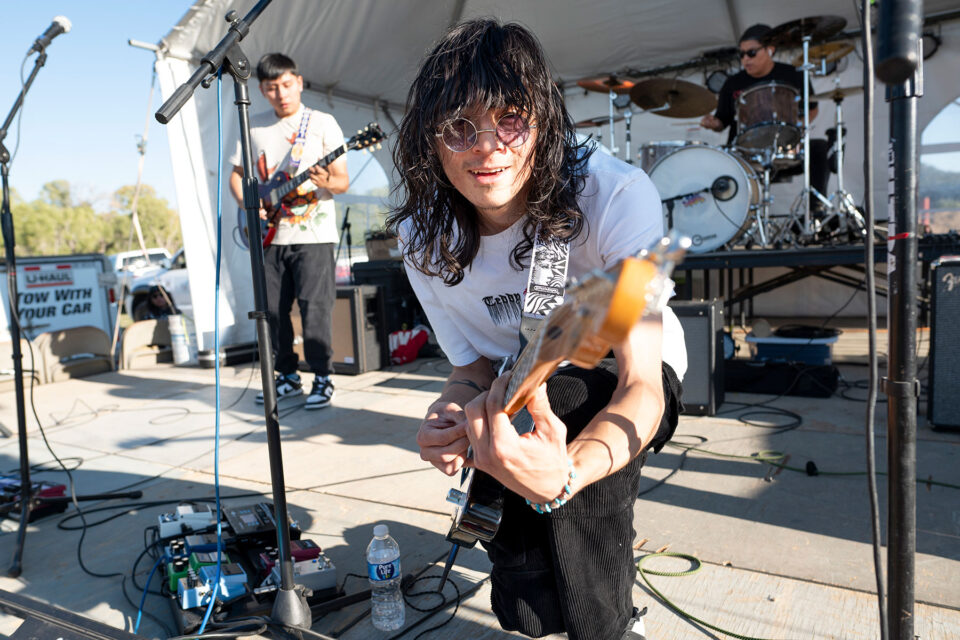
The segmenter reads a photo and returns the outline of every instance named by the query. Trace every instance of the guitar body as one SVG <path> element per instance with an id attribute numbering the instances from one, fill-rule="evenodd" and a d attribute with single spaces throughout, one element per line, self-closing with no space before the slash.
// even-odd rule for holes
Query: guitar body
<path id="1" fill-rule="evenodd" d="M 670 287 L 665 286 L 675 264 L 680 261 L 689 243 L 689 239 L 665 239 L 652 251 L 626 259 L 608 271 L 591 273 L 567 289 L 564 303 L 552 311 L 516 360 L 506 392 L 504 409 L 520 435 L 535 428 L 525 406 L 533 398 L 537 388 L 566 360 L 582 368 L 594 368 L 613 346 L 623 341 L 645 312 L 659 312 L 665 306 Z M 447 539 L 456 545 L 471 547 L 479 540 L 489 541 L 496 535 L 502 516 L 504 488 L 496 479 L 471 467 L 463 473 L 460 491 L 452 490 L 447 500 L 456 504 Z"/>
<path id="2" fill-rule="evenodd" d="M 270 180 L 257 185 L 262 208 L 267 211 L 267 219 L 261 221 L 261 239 L 263 248 L 268 247 L 273 241 L 281 218 L 291 213 L 291 206 L 297 206 L 296 200 L 302 196 L 298 192 L 298 187 L 309 179 L 309 172 L 305 171 L 293 176 L 286 172 L 281 171 L 274 174 Z M 370 147 L 377 146 L 386 136 L 377 123 L 371 122 L 342 145 L 316 162 L 313 166 L 324 168 L 350 150 L 365 150 Z M 239 225 L 246 236 L 245 216 L 241 208 L 240 219 L 244 224 Z"/>

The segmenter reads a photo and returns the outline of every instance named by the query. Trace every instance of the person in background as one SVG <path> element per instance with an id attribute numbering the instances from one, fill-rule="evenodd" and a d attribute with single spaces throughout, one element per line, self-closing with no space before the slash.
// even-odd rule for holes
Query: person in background
<path id="1" fill-rule="evenodd" d="M 176 306 L 170 293 L 165 290 L 161 285 L 155 285 L 150 287 L 146 298 L 135 307 L 133 314 L 134 321 L 163 318 L 169 315 L 175 315 L 180 313 Z"/>
<path id="2" fill-rule="evenodd" d="M 276 235 L 263 253 L 271 340 L 275 361 L 277 399 L 282 400 L 303 394 L 303 385 L 298 370 L 299 359 L 293 348 L 294 333 L 290 316 L 294 299 L 298 304 L 301 316 L 304 358 L 316 377 L 304 408 L 317 409 L 329 406 L 334 395 L 334 386 L 330 376 L 332 372 L 332 317 L 336 294 L 334 249 L 338 242 L 333 195 L 346 192 L 349 186 L 346 157 L 342 156 L 324 168 L 314 164 L 344 142 L 343 132 L 332 115 L 311 109 L 302 104 L 303 79 L 292 59 L 280 53 L 268 53 L 260 59 L 256 69 L 260 90 L 273 109 L 250 118 L 252 151 L 260 182 L 266 182 L 280 170 L 292 175 L 309 171 L 310 180 L 301 185 L 287 213 L 276 222 Z M 243 174 L 239 141 L 232 162 L 234 166 L 230 179 L 230 189 L 239 204 L 243 207 Z M 263 404 L 263 392 L 255 397 L 258 404 Z M 261 208 L 261 218 L 266 219 L 268 213 Z"/>

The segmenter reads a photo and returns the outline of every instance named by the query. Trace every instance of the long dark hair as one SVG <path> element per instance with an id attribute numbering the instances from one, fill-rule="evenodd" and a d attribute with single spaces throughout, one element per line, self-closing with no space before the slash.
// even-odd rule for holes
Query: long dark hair
<path id="1" fill-rule="evenodd" d="M 395 191 L 402 201 L 389 215 L 387 225 L 395 231 L 409 219 L 404 255 L 408 263 L 429 276 L 440 276 L 447 285 L 458 284 L 479 250 L 480 236 L 477 211 L 447 180 L 437 149 L 439 142 L 435 135 L 444 123 L 461 115 L 467 108 L 514 109 L 538 125 L 527 192 L 523 238 L 511 252 L 510 264 L 519 271 L 529 256 L 538 224 L 544 237 L 576 238 L 585 224 L 577 200 L 584 187 L 586 162 L 593 149 L 577 142 L 574 123 L 563 102 L 562 94 L 552 80 L 541 46 L 532 33 L 523 26 L 487 18 L 467 21 L 452 28 L 423 62 L 408 95 L 406 114 L 401 122 L 393 156 L 400 177 Z"/>

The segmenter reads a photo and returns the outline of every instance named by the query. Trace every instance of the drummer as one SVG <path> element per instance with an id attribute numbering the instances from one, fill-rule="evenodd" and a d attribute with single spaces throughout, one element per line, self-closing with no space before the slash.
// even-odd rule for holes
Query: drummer
<path id="1" fill-rule="evenodd" d="M 803 90 L 803 74 L 792 66 L 773 61 L 774 46 L 761 44 L 773 29 L 765 24 L 755 24 L 745 30 L 740 38 L 738 48 L 743 69 L 726 80 L 718 95 L 718 105 L 715 114 L 703 116 L 699 126 L 719 132 L 729 126 L 728 145 L 732 145 L 737 134 L 736 101 L 744 90 L 752 86 L 773 81 L 794 86 L 801 94 Z M 826 139 L 810 139 L 810 155 L 811 185 L 826 198 L 829 176 L 829 165 L 827 159 L 829 145 Z M 778 171 L 778 176 L 802 174 L 804 166 L 800 165 Z M 810 118 L 813 122 L 818 112 L 816 101 L 810 103 Z M 811 202 L 811 209 L 818 209 L 819 202 L 815 197 Z M 810 95 L 814 94 L 811 86 Z"/>

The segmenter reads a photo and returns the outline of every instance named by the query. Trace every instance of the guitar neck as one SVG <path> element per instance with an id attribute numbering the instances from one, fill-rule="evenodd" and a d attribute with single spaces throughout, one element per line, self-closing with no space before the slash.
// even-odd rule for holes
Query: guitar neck
<path id="1" fill-rule="evenodd" d="M 308 170 L 292 178 L 274 190 L 274 202 L 279 202 L 281 199 L 304 183 L 310 176 Z M 336 160 L 348 150 L 348 146 L 345 142 L 344 144 L 325 156 L 312 166 L 324 168 Z"/>

